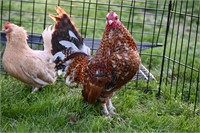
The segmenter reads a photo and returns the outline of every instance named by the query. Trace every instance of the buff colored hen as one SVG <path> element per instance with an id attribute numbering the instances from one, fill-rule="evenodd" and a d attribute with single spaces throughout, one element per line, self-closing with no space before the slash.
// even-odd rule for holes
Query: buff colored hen
<path id="1" fill-rule="evenodd" d="M 2 59 L 3 66 L 6 72 L 10 75 L 21 81 L 30 85 L 33 87 L 33 92 L 46 85 L 53 84 L 56 80 L 56 76 L 55 65 L 54 63 L 50 63 L 49 61 L 52 56 L 51 51 L 52 47 L 51 42 L 51 34 L 52 34 L 50 29 L 46 29 L 42 34 L 44 42 L 44 50 L 34 50 L 30 48 L 27 42 L 27 33 L 25 29 L 9 22 L 6 22 L 2 31 L 6 33 L 6 35 L 7 41 L 5 50 L 3 56 L 3 61 Z"/>

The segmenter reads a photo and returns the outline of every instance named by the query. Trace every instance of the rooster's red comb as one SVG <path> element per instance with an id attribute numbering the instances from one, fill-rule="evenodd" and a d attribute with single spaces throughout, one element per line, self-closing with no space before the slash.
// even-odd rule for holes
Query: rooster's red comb
<path id="1" fill-rule="evenodd" d="M 5 27 L 7 27 L 8 23 L 9 25 L 10 23 L 11 22 L 7 21 L 4 26 Z"/>
<path id="2" fill-rule="evenodd" d="M 112 18 L 116 17 L 117 15 L 114 11 L 110 10 L 112 11 L 109 11 L 106 17 L 111 19 Z"/>
<path id="3" fill-rule="evenodd" d="M 5 24 L 6 25 L 11 23 L 9 22 L 8 20 Z"/>

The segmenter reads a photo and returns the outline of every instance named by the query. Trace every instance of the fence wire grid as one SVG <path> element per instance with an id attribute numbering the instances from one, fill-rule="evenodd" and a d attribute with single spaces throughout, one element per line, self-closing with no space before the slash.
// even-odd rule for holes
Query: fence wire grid
<path id="1" fill-rule="evenodd" d="M 153 88 L 160 96 L 164 93 L 169 93 L 171 97 L 179 98 L 183 101 L 194 104 L 194 111 L 199 109 L 200 83 L 200 34 L 199 29 L 200 1 L 192 0 L 120 0 L 109 0 L 106 2 L 103 0 L 53 0 L 1 0 L 0 27 L 2 29 L 6 21 L 9 21 L 23 27 L 28 31 L 29 37 L 28 42 L 33 49 L 43 49 L 41 33 L 46 27 L 54 23 L 48 16 L 50 14 L 56 14 L 55 10 L 55 6 L 59 5 L 69 14 L 75 22 L 87 45 L 91 48 L 93 53 L 97 49 L 105 26 L 105 17 L 109 10 L 113 10 L 118 14 L 119 18 L 133 36 L 137 43 L 142 60 L 143 63 L 154 76 L 157 80 L 150 80 L 144 81 L 136 80 L 134 88 L 147 88 L 145 89 Z M 0 48 L 2 56 L 6 41 L 5 34 L 1 32 L 1 44 Z M 3 70 L 1 64 L 1 72 Z"/>

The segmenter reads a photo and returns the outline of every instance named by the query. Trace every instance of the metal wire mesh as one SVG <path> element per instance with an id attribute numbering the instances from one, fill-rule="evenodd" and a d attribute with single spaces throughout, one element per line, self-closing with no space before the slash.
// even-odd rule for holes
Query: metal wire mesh
<path id="1" fill-rule="evenodd" d="M 169 92 L 172 97 L 179 98 L 179 97 L 183 100 L 195 103 L 194 110 L 199 104 L 199 96 L 200 68 L 199 64 L 200 52 L 196 50 L 199 46 L 199 26 L 200 2 L 195 0 L 191 1 L 167 0 L 120 0 L 122 1 L 114 0 L 108 0 L 107 2 L 102 0 L 56 0 L 58 1 L 50 0 L 1 0 L 1 11 L 0 28 L 2 28 L 5 22 L 8 21 L 24 27 L 30 35 L 28 40 L 31 47 L 35 49 L 43 49 L 41 34 L 46 27 L 54 22 L 48 17 L 48 13 L 55 13 L 54 9 L 56 5 L 59 5 L 67 11 L 75 22 L 82 35 L 85 40 L 86 44 L 94 50 L 97 49 L 99 43 L 105 26 L 105 16 L 109 10 L 113 10 L 118 14 L 120 19 L 136 40 L 143 63 L 156 78 L 158 82 L 148 80 L 145 85 L 142 85 L 143 88 L 151 88 L 151 84 L 157 84 L 159 88 L 153 88 L 158 92 L 159 96 L 163 92 Z M 1 53 L 2 55 L 5 42 L 5 35 L 1 34 Z M 136 81 L 135 88 L 141 88 L 141 84 L 140 81 Z"/>
<path id="2" fill-rule="evenodd" d="M 170 21 L 169 30 L 170 34 L 166 40 L 166 44 L 169 46 L 165 48 L 165 52 L 163 55 L 163 61 L 162 65 L 163 65 L 161 73 L 167 72 L 165 74 L 161 74 L 162 80 L 160 80 L 160 86 L 164 85 L 165 86 L 169 86 L 170 94 L 176 98 L 179 97 L 184 101 L 188 101 L 192 98 L 195 102 L 195 109 L 199 100 L 199 84 L 200 80 L 199 79 L 200 69 L 199 50 L 199 45 L 197 44 L 199 41 L 199 25 L 200 5 L 200 1 L 190 1 L 175 1 L 171 2 L 171 7 L 169 17 L 169 23 Z M 164 84 L 161 83 L 164 82 Z"/>

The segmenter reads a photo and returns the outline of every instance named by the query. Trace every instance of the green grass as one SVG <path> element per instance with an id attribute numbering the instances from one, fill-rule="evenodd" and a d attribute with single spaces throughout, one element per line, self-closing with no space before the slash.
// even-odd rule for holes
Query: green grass
<path id="1" fill-rule="evenodd" d="M 7 75 L 1 73 L 0 81 L 1 87 L 0 91 L 1 95 L 1 132 L 125 132 L 199 132 L 200 120 L 200 108 L 198 100 L 196 110 L 194 113 L 194 105 L 198 80 L 197 79 L 199 72 L 193 71 L 191 76 L 191 69 L 187 68 L 165 58 L 164 63 L 163 76 L 161 90 L 161 97 L 157 99 L 158 82 L 150 81 L 147 85 L 146 81 L 132 81 L 120 90 L 113 98 L 113 103 L 118 114 L 109 120 L 101 115 L 101 106 L 97 103 L 94 105 L 86 104 L 83 100 L 80 87 L 67 87 L 64 83 L 64 79 L 60 80 L 53 85 L 44 87 L 42 90 L 33 94 L 30 93 L 30 86 L 26 85 Z M 165 56 L 175 60 L 188 66 L 192 66 L 194 58 L 194 68 L 199 69 L 200 59 L 200 48 L 199 44 L 194 50 L 195 39 L 195 33 L 197 26 L 197 19 L 193 17 L 191 33 L 190 40 L 188 42 L 190 27 L 190 18 L 187 19 L 185 27 L 184 37 L 182 37 L 183 29 L 183 21 L 184 17 L 177 15 L 176 18 L 181 17 L 181 24 L 178 25 L 178 19 L 172 19 L 167 44 Z M 95 0 L 91 0 L 92 4 L 85 3 L 85 10 L 82 9 L 84 3 L 73 2 L 72 17 L 84 37 L 94 38 L 101 38 L 103 30 L 105 26 L 105 17 L 107 11 L 104 4 L 100 4 L 96 7 L 100 10 L 97 13 L 98 21 L 94 21 L 95 13 Z M 142 31 L 152 33 L 155 28 L 147 23 L 154 23 L 155 19 L 155 11 L 149 11 L 144 21 L 143 14 L 135 14 L 134 18 L 134 26 L 127 22 L 129 18 L 129 8 L 123 8 L 121 20 L 128 27 L 129 31 L 133 31 L 133 36 L 137 42 L 156 42 L 159 26 L 155 27 L 156 34 L 147 34 L 141 35 Z M 34 23 L 32 28 L 32 14 L 27 11 L 32 11 L 33 7 L 32 3 L 26 2 L 22 3 L 23 16 L 20 24 L 29 32 L 40 33 L 43 31 L 43 23 L 45 19 L 45 12 L 44 7 L 45 0 L 36 0 L 35 6 Z M 159 48 L 149 49 L 141 52 L 142 61 L 145 66 L 149 66 L 151 71 L 158 81 L 160 80 L 161 66 L 164 46 Z M 10 21 L 20 25 L 19 13 L 20 5 L 20 1 L 13 1 Z M 55 4 L 47 6 L 46 26 L 54 22 L 48 16 L 49 13 L 57 14 L 53 10 L 58 1 L 48 0 L 48 3 Z M 1 27 L 9 18 L 9 11 L 3 10 L 2 23 Z M 68 12 L 70 11 L 70 2 L 61 1 L 60 5 Z M 167 18 L 165 12 L 161 34 L 165 34 Z M 198 1 L 195 1 L 194 14 L 197 15 L 199 10 Z M 3 1 L 3 8 L 7 9 L 9 5 L 9 1 Z M 121 7 L 115 5 L 110 7 L 115 11 L 119 11 Z M 165 40 L 165 36 L 160 36 L 158 42 L 163 44 Z M 145 7 L 144 3 L 136 2 L 136 7 Z M 187 14 L 192 13 L 191 3 L 189 3 Z M 117 4 L 121 2 L 120 0 L 111 0 L 111 4 Z M 159 23 L 161 20 L 161 16 L 157 16 L 156 22 Z M 148 8 L 155 8 L 155 5 L 147 4 Z M 143 10 L 135 8 L 135 12 L 143 12 Z M 87 27 L 86 26 L 88 14 L 90 16 Z M 153 91 L 146 91 L 145 88 L 153 89 Z M 130 5 L 130 2 L 126 1 L 124 5 Z M 93 8 L 87 14 L 89 6 Z M 81 17 L 84 11 L 83 24 Z M 173 25 L 173 20 L 175 22 L 174 29 L 172 33 Z M 152 53 L 161 57 L 151 56 Z M 100 0 L 99 3 L 106 3 L 102 0 Z M 145 25 L 139 23 L 145 21 Z M 190 93 L 189 102 L 188 97 L 189 91 Z M 186 7 L 184 2 L 183 7 Z M 0 49 L 3 49 L 2 44 Z M 199 36 L 197 41 L 199 43 Z"/>
<path id="2" fill-rule="evenodd" d="M 133 82 L 129 83 L 125 89 L 125 87 L 113 97 L 113 102 L 116 108 L 117 115 L 110 120 L 100 115 L 101 108 L 99 104 L 91 105 L 83 102 L 80 88 L 73 88 L 69 89 L 63 82 L 58 82 L 51 86 L 47 86 L 40 91 L 33 94 L 30 93 L 30 87 L 6 75 L 1 75 L 1 82 L 1 131 L 4 132 L 77 132 L 86 132 L 90 131 L 95 132 L 121 132 L 125 131 L 130 132 L 199 132 L 200 117 L 198 116 L 194 117 L 193 112 L 193 106 L 188 106 L 187 103 L 183 103 L 179 100 L 166 98 L 170 96 L 163 96 L 159 99 L 156 98 L 155 93 L 148 93 L 130 88 L 135 85 Z"/>

